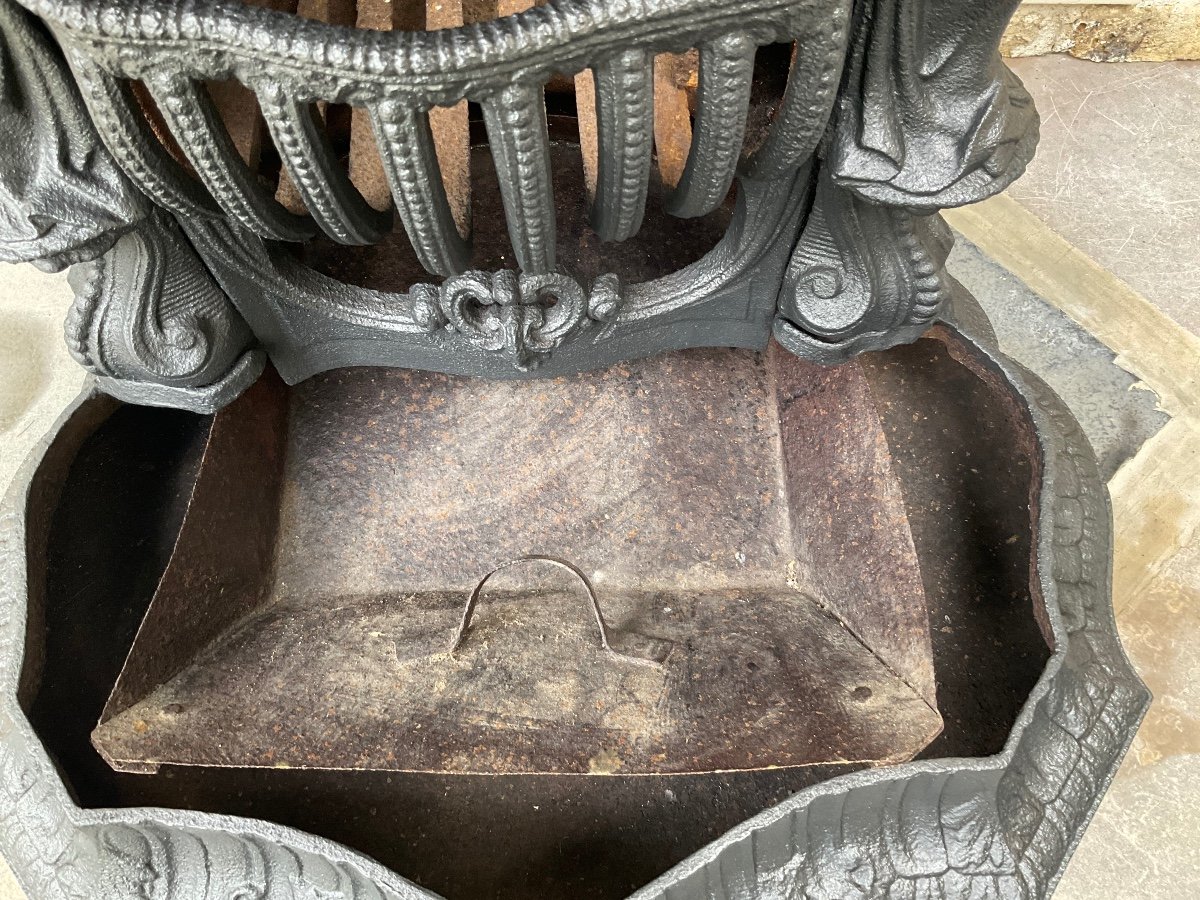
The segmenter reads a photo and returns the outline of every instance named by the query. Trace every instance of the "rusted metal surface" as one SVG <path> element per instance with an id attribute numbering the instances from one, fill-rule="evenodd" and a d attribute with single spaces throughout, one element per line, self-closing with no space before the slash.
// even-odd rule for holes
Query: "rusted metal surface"
<path id="1" fill-rule="evenodd" d="M 619 655 L 596 645 L 595 626 L 581 615 L 579 596 L 546 591 L 492 598 L 481 607 L 471 639 L 453 655 L 445 651 L 462 609 L 462 595 L 419 596 L 407 605 L 363 602 L 337 606 L 283 597 L 217 644 L 163 688 L 97 730 L 95 740 L 115 762 L 376 769 L 446 773 L 675 774 L 818 764 L 841 760 L 873 763 L 911 758 L 941 731 L 938 716 L 840 625 L 808 599 L 747 592 L 716 595 L 649 595 L 611 604 Z M 674 646 L 662 665 L 648 665 L 625 648 L 621 626 L 635 618 L 642 633 Z"/>
<path id="2" fill-rule="evenodd" d="M 690 150 L 692 138 L 691 111 L 689 101 L 689 88 L 693 96 L 698 80 L 698 53 L 692 51 L 684 54 L 664 53 L 657 56 L 654 65 L 655 91 L 655 142 L 659 173 L 663 183 L 672 188 L 679 184 Z"/>
<path id="3" fill-rule="evenodd" d="M 947 329 L 936 328 L 928 340 L 861 358 L 892 453 L 891 465 L 903 485 L 909 524 L 918 554 L 929 608 L 939 707 L 947 726 L 923 756 L 932 759 L 1000 753 L 1010 733 L 1010 726 L 1043 669 L 1050 652 L 1038 621 L 1046 615 L 1031 562 L 1033 555 L 1031 521 L 1037 500 L 1030 495 L 1037 483 L 1037 438 L 1020 402 L 978 350 Z"/>
<path id="4" fill-rule="evenodd" d="M 464 600 L 483 574 L 500 563 L 531 553 L 549 553 L 583 568 L 607 600 L 615 590 L 711 591 L 749 585 L 787 590 L 790 543 L 784 486 L 780 478 L 779 435 L 771 376 L 765 360 L 749 352 L 697 351 L 665 356 L 596 373 L 533 384 L 493 383 L 425 373 L 382 370 L 343 370 L 294 387 L 277 572 L 280 593 L 319 593 L 329 597 L 405 594 L 420 591 L 456 590 Z M 533 568 L 521 575 L 536 579 L 546 573 Z"/>
<path id="5" fill-rule="evenodd" d="M 797 556 L 797 586 L 834 612 L 890 668 L 932 706 L 936 703 L 929 619 L 921 573 L 908 522 L 902 490 L 891 465 L 891 450 L 879 417 L 869 382 L 860 366 L 823 367 L 801 361 L 774 345 L 771 350 L 775 360 L 784 470 L 787 485 L 793 545 Z"/>
<path id="6" fill-rule="evenodd" d="M 193 657 L 267 597 L 274 548 L 286 409 L 283 387 L 277 378 L 268 375 L 234 403 L 229 414 L 214 418 L 175 546 L 127 660 L 101 717 L 102 723 L 116 716 L 186 666 Z M 224 464 L 234 458 L 237 465 Z"/>
<path id="7" fill-rule="evenodd" d="M 114 772 L 88 740 L 167 559 L 191 486 L 195 462 L 177 461 L 177 423 L 194 417 L 165 410 L 125 408 L 83 449 L 64 488 L 49 537 L 45 628 L 31 620 L 31 641 L 44 644 L 45 671 L 29 703 L 29 716 L 83 806 L 175 807 L 264 818 L 341 841 L 447 897 L 621 898 L 739 822 L 802 788 L 857 767 L 847 764 L 694 776 L 584 777 L 409 774 L 377 771 L 163 766 L 156 775 Z M 1008 410 L 1007 393 L 981 380 L 929 341 L 868 358 L 871 392 L 891 447 L 890 465 L 901 486 L 930 604 L 940 707 L 947 727 L 927 753 L 940 757 L 986 755 L 997 750 L 1045 660 L 1047 648 L 1029 612 L 1029 458 L 1020 427 Z M 565 597 L 587 643 L 596 641 L 582 595 Z"/>
<path id="8" fill-rule="evenodd" d="M 93 738 L 118 768 L 165 764 L 317 767 L 454 773 L 669 774 L 858 762 L 872 764 L 912 758 L 940 731 L 940 720 L 919 677 L 932 669 L 895 635 L 924 627 L 925 610 L 914 552 L 878 423 L 849 428 L 871 404 L 861 380 L 826 391 L 829 374 L 784 355 L 695 350 L 582 376 L 534 384 L 502 384 L 385 370 L 346 370 L 293 389 L 274 581 L 267 600 L 232 575 L 206 621 L 232 627 L 215 640 L 212 627 L 183 648 L 167 683 L 122 678 L 143 692 L 139 702 L 101 724 Z M 209 449 L 193 506 L 238 509 L 248 485 L 270 483 L 232 443 Z M 192 531 L 191 513 L 164 585 L 193 542 L 197 568 L 220 563 L 222 542 L 269 531 L 258 524 Z M 147 621 L 174 622 L 177 608 L 204 609 L 181 592 L 159 591 Z M 248 418 L 268 430 L 270 419 L 250 401 L 216 417 L 215 435 Z M 843 516 L 833 517 L 807 482 L 833 484 L 838 497 L 853 498 Z M 591 590 L 612 632 L 600 642 L 587 607 Z M 541 564 L 511 565 L 530 556 L 552 556 L 585 580 Z M 160 652 L 161 637 L 135 645 L 128 670 L 139 672 L 139 654 Z M 896 620 L 893 630 L 877 629 L 878 649 L 864 635 L 871 617 Z M 861 574 L 831 578 L 834 547 L 838 564 Z M 830 613 L 852 609 L 857 629 Z M 476 613 L 466 638 L 464 604 Z M 262 491 L 248 516 L 270 503 Z"/>

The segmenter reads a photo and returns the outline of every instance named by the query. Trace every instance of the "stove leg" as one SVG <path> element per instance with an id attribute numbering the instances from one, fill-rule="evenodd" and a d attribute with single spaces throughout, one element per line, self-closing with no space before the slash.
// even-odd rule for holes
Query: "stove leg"
<path id="1" fill-rule="evenodd" d="M 224 292 L 220 289 L 175 221 L 164 213 L 156 213 L 116 241 L 114 247 L 96 259 L 73 266 L 68 277 L 77 295 L 65 323 L 66 343 L 75 360 L 96 375 L 103 391 L 128 402 L 175 407 L 209 414 L 229 403 L 258 378 L 265 366 L 265 354 L 252 348 L 253 335 Z"/>

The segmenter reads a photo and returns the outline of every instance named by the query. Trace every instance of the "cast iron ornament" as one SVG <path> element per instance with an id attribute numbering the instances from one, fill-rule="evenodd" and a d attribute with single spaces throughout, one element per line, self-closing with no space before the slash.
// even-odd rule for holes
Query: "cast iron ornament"
<path id="1" fill-rule="evenodd" d="M 838 778 L 806 790 L 731 832 L 635 895 L 639 897 L 1041 897 L 1051 892 L 1149 702 L 1120 648 L 1110 606 L 1109 509 L 1090 451 L 1073 418 L 1046 387 L 994 350 L 983 329 L 953 324 L 977 316 L 942 268 L 951 240 L 937 210 L 983 199 L 1017 178 L 1035 149 L 1038 119 L 1028 96 L 995 52 L 1014 0 L 758 0 L 559 0 L 496 22 L 413 35 L 345 30 L 226 0 L 0 0 L 0 127 L 11 137 L 0 152 L 0 258 L 73 269 L 77 299 L 67 323 L 67 344 L 103 390 L 128 401 L 215 411 L 255 380 L 268 357 L 288 382 L 343 365 L 393 365 L 509 379 L 561 374 L 686 346 L 764 347 L 772 332 L 791 352 L 826 364 L 917 338 L 939 320 L 963 331 L 1024 400 L 1039 437 L 1037 565 L 1055 651 L 1002 752 L 990 758 L 912 763 Z M 85 810 L 76 806 L 17 702 L 30 589 L 26 514 L 33 460 L 0 515 L 0 848 L 33 898 L 397 898 L 432 896 L 340 845 L 259 821 L 150 809 Z M 594 72 L 599 152 L 592 224 L 605 239 L 630 239 L 642 221 L 653 142 L 652 58 L 699 47 L 700 68 L 692 150 L 666 207 L 684 218 L 711 212 L 737 181 L 736 211 L 723 241 L 699 262 L 650 283 L 622 283 L 619 271 L 588 281 L 555 269 L 555 208 L 542 86 L 553 73 Z M 345 245 L 372 243 L 391 225 L 350 184 L 307 109 L 320 100 L 368 109 L 399 218 L 431 281 L 398 295 L 339 284 L 309 269 L 283 246 L 322 233 Z M 457 228 L 439 173 L 427 111 L 467 98 L 482 106 L 518 272 L 469 272 L 470 238 Z M 201 85 L 234 78 L 255 92 L 280 156 L 309 214 L 287 211 L 241 161 Z M 794 41 L 794 61 L 782 102 L 756 151 L 742 155 L 755 47 Z M 143 81 L 195 178 L 149 128 L 130 84 Z"/>
<path id="2" fill-rule="evenodd" d="M 31 166 L 24 144 L 0 170 L 9 201 L 0 232 L 0 257 L 78 263 L 103 255 L 106 279 L 85 271 L 69 342 L 94 345 L 76 355 L 124 400 L 207 410 L 228 402 L 261 371 L 263 350 L 289 383 L 340 365 L 389 365 L 499 378 L 557 375 L 686 346 L 763 347 L 772 333 L 794 353 L 826 364 L 916 338 L 938 318 L 947 294 L 943 266 L 950 238 L 936 211 L 997 193 L 1021 173 L 1037 142 L 1037 116 L 1027 94 L 994 50 L 1016 2 L 876 0 L 853 7 L 849 0 L 643 0 L 627 3 L 557 0 L 505 19 L 436 32 L 355 32 L 230 0 L 27 0 L 60 44 L 54 47 L 12 0 L 3 0 L 3 32 L 14 75 L 6 81 L 5 128 L 27 134 L 41 164 Z M 556 270 L 556 217 L 543 87 L 552 74 L 592 71 L 599 155 L 591 216 L 598 234 L 613 241 L 636 237 L 646 205 L 654 139 L 653 57 L 699 47 L 699 76 L 691 151 L 665 209 L 683 218 L 715 210 L 737 181 L 735 217 L 720 245 L 692 266 L 652 281 L 625 284 L 600 318 L 538 323 L 538 304 L 496 301 L 469 327 L 428 327 L 430 289 L 444 296 L 469 283 L 470 235 L 459 232 L 444 187 L 430 127 L 429 109 L 469 99 L 481 105 L 520 278 L 577 276 Z M 280 242 L 305 241 L 319 232 L 346 245 L 375 243 L 391 226 L 390 218 L 369 206 L 338 163 L 310 107 L 321 100 L 366 109 L 400 222 L 432 282 L 395 295 L 338 283 L 300 263 Z M 239 157 L 203 84 L 232 77 L 254 92 L 285 169 L 309 213 L 285 209 Z M 748 152 L 744 147 L 756 48 L 778 41 L 796 44 L 787 85 L 765 136 Z M 106 309 L 105 323 L 171 319 L 163 333 L 204 332 L 206 359 L 117 335 L 115 323 L 83 338 L 77 328 L 89 309 Z M 134 79 L 144 84 L 191 173 L 156 135 L 132 89 Z M 120 344 L 124 361 L 103 364 L 98 348 Z M 130 230 L 168 235 L 116 244 Z M 42 231 L 51 218 L 74 224 Z M 205 269 L 216 287 L 196 285 Z"/>

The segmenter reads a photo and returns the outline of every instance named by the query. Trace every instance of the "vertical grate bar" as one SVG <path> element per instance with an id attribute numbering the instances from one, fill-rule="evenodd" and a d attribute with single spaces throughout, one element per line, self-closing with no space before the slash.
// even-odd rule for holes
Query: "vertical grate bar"
<path id="1" fill-rule="evenodd" d="M 440 169 L 428 116 L 396 101 L 386 101 L 371 108 L 371 118 L 384 170 L 400 215 L 413 247 L 422 265 L 433 274 L 448 276 L 464 271 L 470 261 L 470 245 L 460 236 L 449 204 Z"/>
<path id="2" fill-rule="evenodd" d="M 429 127 L 432 133 L 437 163 L 441 173 L 441 183 L 447 197 L 459 233 L 464 239 L 471 234 L 472 224 L 471 195 L 472 196 L 470 130 L 468 102 L 464 99 L 450 107 L 434 107 L 429 110 Z M 425 24 L 429 31 L 461 27 L 465 21 L 463 0 L 425 0 Z M 464 249 L 470 249 L 464 241 Z"/>
<path id="3" fill-rule="evenodd" d="M 596 67 L 594 79 L 598 145 L 598 172 L 592 216 L 592 226 L 604 240 L 620 241 L 633 237 L 640 228 L 645 210 L 653 151 L 654 108 L 652 57 L 643 50 L 627 51 Z"/>
<path id="4" fill-rule="evenodd" d="M 346 245 L 361 245 L 374 243 L 390 230 L 391 215 L 371 208 L 351 183 L 349 177 L 340 165 L 322 127 L 309 104 L 298 102 L 278 84 L 269 84 L 258 88 L 259 103 L 284 166 L 302 201 L 312 217 L 332 239 Z"/>
<path id="5" fill-rule="evenodd" d="M 371 206 L 377 209 L 389 208 L 394 196 L 377 152 L 377 143 L 368 111 L 360 107 L 352 111 L 349 169 L 352 182 Z M 359 33 L 366 31 L 421 31 L 426 26 L 426 3 L 422 0 L 356 0 L 354 20 Z"/>
<path id="6" fill-rule="evenodd" d="M 140 189 L 166 210 L 184 216 L 216 211 L 216 207 L 200 185 L 188 176 L 181 165 L 170 154 L 150 128 L 128 82 L 113 77 L 84 54 L 71 52 L 70 60 L 91 118 L 105 144 L 126 173 L 135 181 Z"/>
<path id="7" fill-rule="evenodd" d="M 701 45 L 696 120 L 692 143 L 683 175 L 676 189 L 668 199 L 666 210 L 673 215 L 684 218 L 702 216 L 716 209 L 727 195 L 735 174 L 742 149 L 748 112 L 756 46 L 745 34 L 730 34 Z"/>
<path id="8" fill-rule="evenodd" d="M 308 239 L 316 232 L 311 219 L 290 213 L 278 203 L 242 160 L 202 85 L 182 75 L 165 74 L 147 79 L 147 85 L 173 136 L 214 198 L 230 217 L 261 236 L 273 239 L 292 241 Z"/>
<path id="9" fill-rule="evenodd" d="M 526 272 L 536 273 L 552 271 L 555 264 L 556 222 L 552 187 L 547 118 L 543 91 L 540 85 L 513 84 L 486 99 L 481 104 L 505 208 L 509 235 L 519 265 Z"/>
<path id="10" fill-rule="evenodd" d="M 747 177 L 766 180 L 782 177 L 811 157 L 825 129 L 836 97 L 843 54 L 836 55 L 837 63 L 831 62 L 832 54 L 806 53 L 798 43 L 794 48 L 786 89 L 777 114 L 765 141 L 743 166 L 743 171 Z"/>

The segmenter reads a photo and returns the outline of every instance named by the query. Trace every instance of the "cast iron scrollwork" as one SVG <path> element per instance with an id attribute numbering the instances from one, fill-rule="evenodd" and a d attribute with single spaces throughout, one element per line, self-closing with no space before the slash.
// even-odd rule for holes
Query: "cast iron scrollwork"
<path id="1" fill-rule="evenodd" d="M 246 352 L 253 339 L 249 329 L 207 271 L 177 225 L 165 214 L 155 213 L 152 227 L 137 228 L 123 235 L 113 248 L 98 258 L 72 266 L 69 278 L 76 295 L 64 326 L 67 347 L 77 362 L 98 376 L 107 393 L 132 402 L 172 405 L 209 413 L 238 395 L 261 373 L 265 361 L 258 352 Z"/>
<path id="2" fill-rule="evenodd" d="M 588 289 L 580 279 L 560 273 L 528 274 L 504 270 L 493 273 L 469 272 L 446 280 L 441 286 L 419 285 L 411 289 L 413 319 L 431 334 L 441 329 L 460 336 L 477 349 L 507 354 L 517 370 L 526 371 L 537 367 L 551 351 L 588 325 L 612 321 L 621 306 L 621 286 L 616 275 L 601 275 Z"/>
<path id="3" fill-rule="evenodd" d="M 794 353 L 824 363 L 838 363 L 863 350 L 879 349 L 917 339 L 941 313 L 950 285 L 943 268 L 953 238 L 938 214 L 939 209 L 976 202 L 1003 190 L 1023 172 L 1038 142 L 1038 116 L 1029 95 L 995 51 L 1004 27 L 1018 3 L 1014 0 L 985 4 L 961 0 L 871 0 L 857 17 L 846 75 L 821 163 L 812 208 L 794 252 L 781 293 L 775 336 Z"/>
<path id="4" fill-rule="evenodd" d="M 140 194 L 100 141 L 59 51 L 11 0 L 0 0 L 0 128 L 8 137 L 0 143 L 0 261 L 30 261 L 51 272 L 70 267 L 70 281 L 76 295 L 64 327 L 69 351 L 80 364 L 99 377 L 102 389 L 125 400 L 210 412 L 233 399 L 261 373 L 266 358 L 249 349 L 253 336 L 172 218 Z"/>
<path id="5" fill-rule="evenodd" d="M 838 188 L 827 175 L 822 175 L 816 189 L 814 204 L 790 262 L 780 297 L 780 317 L 775 326 L 776 338 L 792 352 L 826 365 L 842 362 L 864 349 L 878 349 L 917 339 L 942 311 L 949 292 L 944 265 L 952 245 L 952 234 L 939 215 L 916 215 L 906 209 L 873 204 Z"/>
<path id="6" fill-rule="evenodd" d="M 865 0 L 853 6 L 844 0 L 774 4 L 756 0 L 710 8 L 696 0 L 618 8 L 564 0 L 509 19 L 400 42 L 380 32 L 355 43 L 337 29 L 232 3 L 187 5 L 187 22 L 137 1 L 38 0 L 30 5 L 49 20 L 77 73 L 94 120 L 128 176 L 190 228 L 217 211 L 266 239 L 302 239 L 319 227 L 344 244 L 373 241 L 387 224 L 366 207 L 328 154 L 304 109 L 315 100 L 356 103 L 369 110 L 377 127 L 381 159 L 418 256 L 432 273 L 452 279 L 442 289 L 417 288 L 414 309 L 429 309 L 435 332 L 459 336 L 437 344 L 447 369 L 457 370 L 462 348 L 506 353 L 522 374 L 538 369 L 552 351 L 593 321 L 582 281 L 555 271 L 556 218 L 541 86 L 550 70 L 593 67 L 602 151 L 595 221 L 610 238 L 636 233 L 649 161 L 650 61 L 662 45 L 699 47 L 698 104 L 684 178 L 666 203 L 677 216 L 699 215 L 720 202 L 737 170 L 757 45 L 785 38 L 797 41 L 787 88 L 764 145 L 741 162 L 742 193 L 755 181 L 814 197 L 799 242 L 778 223 L 774 239 L 795 249 L 779 294 L 782 269 L 738 273 L 777 309 L 774 334 L 795 353 L 826 363 L 915 338 L 938 318 L 949 286 L 942 268 L 950 241 L 937 210 L 985 198 L 1018 177 L 1037 143 L 1037 117 L 1027 93 L 998 57 L 995 46 L 1018 0 L 983 5 L 966 0 Z M 471 96 L 482 104 L 515 254 L 523 275 L 462 273 L 470 251 L 448 210 L 424 109 Z M 235 153 L 202 86 L 205 79 L 232 77 L 256 92 L 285 167 L 302 191 L 316 224 L 282 210 Z M 39 36 L 20 34 L 21 56 L 43 54 L 45 74 L 25 81 L 53 86 L 35 117 L 39 136 L 65 132 L 94 158 L 93 167 L 139 207 L 82 244 L 93 257 L 145 216 L 145 205 L 95 138 L 78 94 L 62 76 L 62 56 Z M 174 190 L 205 193 L 165 153 L 130 100 L 128 81 L 142 78 L 210 196 L 208 205 L 180 204 Z M 303 336 L 324 353 L 340 335 L 333 323 L 309 316 Z M 584 52 L 569 23 L 586 8 L 597 34 Z M 164 386 L 192 378 L 186 371 L 160 371 L 151 359 L 145 374 Z M 206 264 L 227 288 L 223 257 L 201 246 Z M 260 28 L 280 36 L 268 50 L 249 38 Z M 250 321 L 261 298 L 233 297 Z M 364 309 L 373 308 L 373 295 L 338 290 Z M 384 70 L 364 72 L 358 53 L 369 51 Z M 825 134 L 807 178 L 793 179 Z M 410 340 L 403 328 L 387 337 L 399 346 Z M 294 351 L 275 340 L 273 358 Z M 419 347 L 420 365 L 433 360 Z"/>

